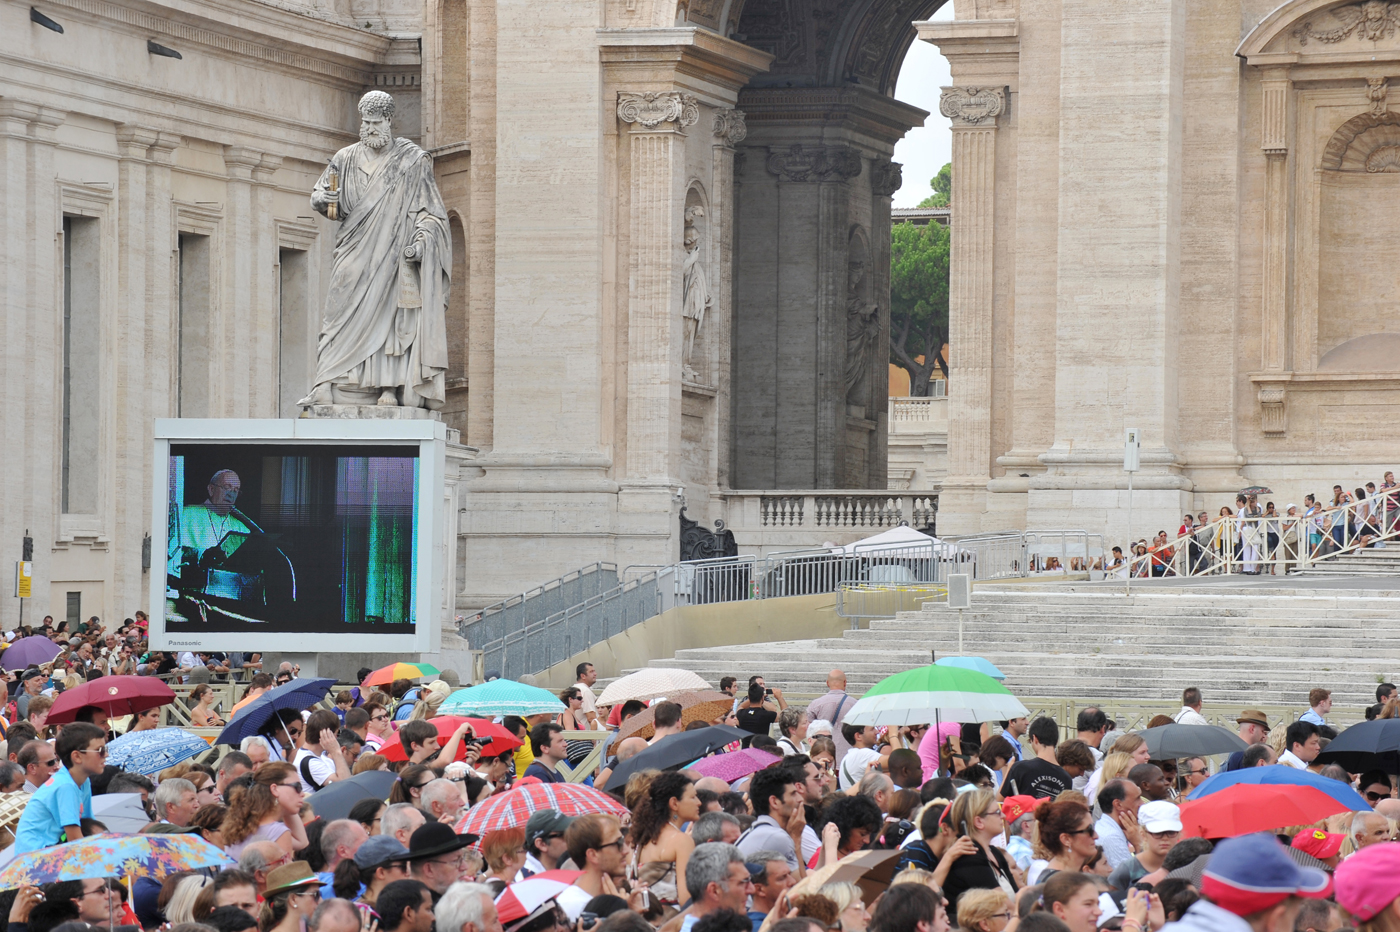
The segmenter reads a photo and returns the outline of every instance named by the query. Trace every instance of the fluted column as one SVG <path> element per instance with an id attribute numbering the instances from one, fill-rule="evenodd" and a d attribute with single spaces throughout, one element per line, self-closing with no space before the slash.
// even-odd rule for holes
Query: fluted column
<path id="1" fill-rule="evenodd" d="M 993 252 L 995 167 L 997 123 L 1006 106 L 1004 87 L 957 87 L 944 88 L 939 110 L 952 122 L 952 171 L 958 180 L 952 190 L 949 310 L 950 356 L 948 463 L 949 474 L 943 483 L 940 509 L 971 517 L 985 510 L 984 496 L 992 465 L 992 333 L 994 274 Z M 977 529 L 975 517 L 968 528 L 947 528 L 953 531 Z"/>
<path id="2" fill-rule="evenodd" d="M 253 381 L 250 390 L 250 417 L 278 417 L 279 378 L 278 357 L 280 328 L 277 284 L 273 280 L 273 272 L 277 265 L 277 245 L 272 221 L 273 177 L 283 160 L 281 156 L 264 154 L 252 172 L 251 225 L 251 243 L 253 274 L 251 283 L 253 348 Z"/>
<path id="3" fill-rule="evenodd" d="M 867 486 L 873 489 L 888 488 L 888 423 L 889 367 L 885 348 L 890 345 L 891 236 L 877 235 L 872 237 L 871 246 L 872 273 L 875 278 L 873 295 L 879 307 L 880 333 L 877 345 L 880 349 L 871 355 L 872 368 L 869 375 L 872 381 L 866 404 L 866 418 L 876 423 L 876 429 L 871 436 L 866 461 L 868 465 Z M 891 229 L 892 196 L 902 187 L 902 164 L 888 160 L 876 160 L 871 163 L 872 187 L 872 231 L 882 231 Z"/>
<path id="4" fill-rule="evenodd" d="M 1287 293 L 1288 273 L 1288 115 L 1291 84 L 1288 67 L 1265 68 L 1262 85 L 1262 131 L 1261 148 L 1266 160 L 1266 181 L 1262 259 L 1262 369 L 1264 374 L 1282 374 L 1289 366 Z M 1284 382 L 1258 383 L 1262 430 L 1265 434 L 1282 435 L 1286 430 L 1286 400 Z"/>
<path id="5" fill-rule="evenodd" d="M 631 187 L 628 328 L 626 476 L 630 482 L 653 480 L 670 483 L 673 477 L 673 456 L 679 452 L 680 430 L 681 325 L 680 276 L 683 224 L 683 130 L 699 119 L 696 99 L 677 93 L 623 93 L 618 94 L 617 117 L 631 126 L 629 142 Z"/>
<path id="6" fill-rule="evenodd" d="M 715 278 L 712 284 L 714 303 L 708 322 L 714 336 L 713 346 L 718 346 L 716 384 L 721 400 L 732 397 L 730 340 L 733 309 L 733 272 L 735 176 L 734 172 L 735 146 L 747 137 L 747 128 L 743 111 L 725 108 L 716 110 L 713 117 L 713 188 L 710 192 L 711 227 L 720 258 L 715 268 Z M 714 428 L 714 472 L 717 488 L 728 488 L 730 484 L 730 404 L 722 403 L 715 407 Z"/>
<path id="7" fill-rule="evenodd" d="M 227 178 L 226 232 L 223 245 L 220 319 L 209 332 L 218 337 L 217 351 L 211 346 L 211 357 L 221 361 L 215 386 L 211 386 L 211 411 L 227 417 L 249 417 L 258 415 L 253 406 L 255 344 L 258 336 L 255 323 L 253 282 L 256 253 L 253 230 L 253 173 L 264 157 L 264 152 L 242 146 L 225 146 L 224 156 Z"/>

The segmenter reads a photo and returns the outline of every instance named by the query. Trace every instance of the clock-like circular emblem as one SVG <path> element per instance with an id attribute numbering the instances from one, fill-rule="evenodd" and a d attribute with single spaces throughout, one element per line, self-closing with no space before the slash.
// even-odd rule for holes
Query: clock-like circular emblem
<path id="1" fill-rule="evenodd" d="M 109 695 L 116 696 L 119 690 L 118 687 L 110 686 L 108 690 Z"/>

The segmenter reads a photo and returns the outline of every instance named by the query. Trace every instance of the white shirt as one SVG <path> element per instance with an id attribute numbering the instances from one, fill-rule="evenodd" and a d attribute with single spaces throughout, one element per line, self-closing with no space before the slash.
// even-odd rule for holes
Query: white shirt
<path id="1" fill-rule="evenodd" d="M 1289 750 L 1285 750 L 1278 758 L 1278 763 L 1287 765 L 1296 769 L 1303 770 L 1308 770 L 1308 764 L 1300 759 Z"/>
<path id="2" fill-rule="evenodd" d="M 1179 724 L 1190 725 L 1208 725 L 1207 720 L 1198 712 L 1194 709 L 1188 706 L 1183 706 L 1180 712 L 1174 717 L 1174 721 Z"/>
<path id="3" fill-rule="evenodd" d="M 585 715 L 590 714 L 596 715 L 597 709 L 596 698 L 589 686 L 580 682 L 573 685 L 578 690 L 582 697 L 582 711 Z"/>
<path id="4" fill-rule="evenodd" d="M 838 769 L 839 782 L 837 787 L 842 790 L 848 789 L 859 782 L 864 775 L 868 764 L 879 760 L 881 754 L 878 750 L 870 748 L 852 748 L 843 759 Z"/>
<path id="5" fill-rule="evenodd" d="M 329 755 L 323 752 L 318 756 L 303 748 L 298 751 L 293 761 L 293 765 L 297 768 L 297 775 L 301 780 L 304 792 L 308 794 L 315 792 L 317 788 L 308 783 L 302 771 L 302 761 L 308 761 L 307 768 L 315 782 L 322 787 L 326 786 L 327 779 L 334 776 L 336 772 L 336 765 Z"/>
<path id="6" fill-rule="evenodd" d="M 1109 814 L 1104 814 L 1097 821 L 1094 826 L 1096 836 L 1111 868 L 1115 868 L 1133 856 L 1131 847 L 1121 827 Z"/>

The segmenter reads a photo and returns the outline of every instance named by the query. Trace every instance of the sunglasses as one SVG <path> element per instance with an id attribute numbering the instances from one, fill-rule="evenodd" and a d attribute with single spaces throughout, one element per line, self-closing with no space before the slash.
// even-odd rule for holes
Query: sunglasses
<path id="1" fill-rule="evenodd" d="M 1385 798 L 1389 798 L 1389 793 L 1384 793 L 1372 791 L 1367 791 L 1364 795 L 1368 802 L 1375 802 Z"/>

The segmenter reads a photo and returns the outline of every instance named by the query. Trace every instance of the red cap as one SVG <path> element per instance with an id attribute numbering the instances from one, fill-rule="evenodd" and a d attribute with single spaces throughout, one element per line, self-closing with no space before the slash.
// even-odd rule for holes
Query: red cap
<path id="1" fill-rule="evenodd" d="M 1345 839 L 1346 835 L 1338 833 L 1330 833 L 1320 830 L 1311 830 L 1298 833 L 1292 840 L 1292 847 L 1320 860 L 1324 860 L 1334 856 L 1338 853 Z"/>
<path id="2" fill-rule="evenodd" d="M 1015 795 L 1005 799 L 1002 804 L 1002 812 L 1005 821 L 1008 825 L 1021 816 L 1029 812 L 1033 812 L 1040 804 L 1050 802 L 1048 797 L 1037 798 L 1029 795 Z"/>

